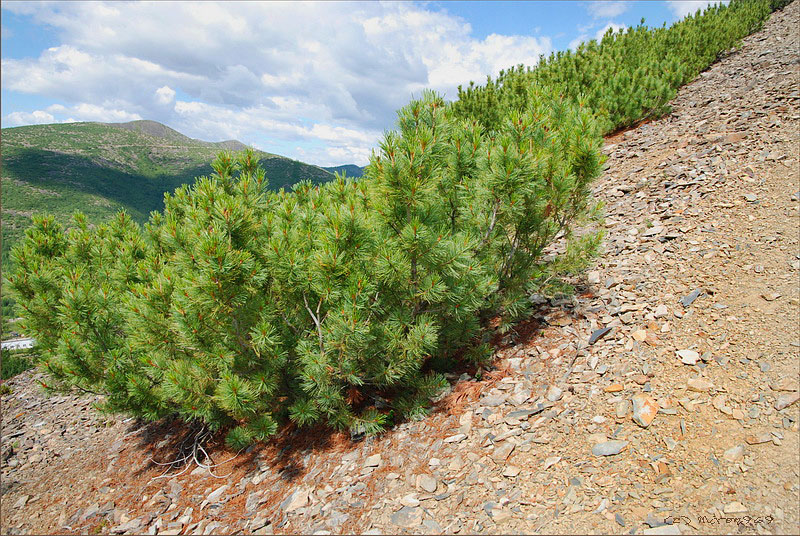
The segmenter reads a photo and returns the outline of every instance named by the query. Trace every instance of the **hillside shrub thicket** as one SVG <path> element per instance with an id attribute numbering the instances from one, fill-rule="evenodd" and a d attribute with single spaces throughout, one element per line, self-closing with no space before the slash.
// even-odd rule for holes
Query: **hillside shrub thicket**
<path id="1" fill-rule="evenodd" d="M 481 337 L 481 320 L 497 313 L 510 323 L 528 310 L 530 292 L 560 273 L 583 268 L 600 241 L 598 232 L 572 232 L 597 214 L 589 195 L 589 183 L 602 172 L 601 138 L 590 112 L 543 90 L 532 94 L 527 110 L 511 112 L 497 130 L 484 130 L 476 121 L 460 120 L 441 98 L 429 92 L 400 111 L 397 130 L 386 134 L 362 181 L 340 178 L 319 188 L 302 182 L 291 192 L 268 192 L 266 177 L 249 151 L 236 159 L 224 153 L 213 164 L 215 173 L 166 196 L 164 214 L 154 212 L 143 231 L 123 212 L 112 221 L 92 229 L 80 213 L 67 233 L 50 217 L 39 217 L 13 252 L 17 268 L 8 281 L 23 311 L 24 331 L 39 341 L 42 366 L 51 374 L 46 387 L 70 386 L 106 395 L 106 408 L 154 419 L 172 414 L 216 428 L 229 426 L 228 441 L 234 447 L 270 436 L 285 418 L 305 426 L 321 421 L 357 434 L 376 432 L 395 418 L 413 418 L 425 412 L 429 397 L 445 385 L 438 366 L 456 357 L 480 361 L 487 353 Z M 564 243 L 559 255 L 543 256 L 556 239 Z"/>
<path id="2" fill-rule="evenodd" d="M 733 0 L 727 5 L 715 4 L 686 17 L 669 27 L 649 28 L 642 24 L 615 32 L 610 28 L 601 39 L 582 43 L 574 50 L 553 52 L 549 57 L 542 56 L 536 66 L 517 66 L 501 72 L 495 80 L 489 77 L 483 87 L 472 82 L 466 87 L 459 87 L 458 100 L 454 103 L 457 113 L 464 117 L 479 117 L 484 125 L 493 127 L 503 119 L 504 109 L 525 107 L 528 88 L 538 84 L 555 89 L 574 103 L 582 99 L 597 116 L 604 134 L 629 126 L 644 119 L 658 117 L 670 112 L 668 104 L 680 87 L 693 79 L 718 58 L 720 54 L 734 47 L 744 37 L 759 29 L 771 12 L 788 4 L 790 0 Z"/>

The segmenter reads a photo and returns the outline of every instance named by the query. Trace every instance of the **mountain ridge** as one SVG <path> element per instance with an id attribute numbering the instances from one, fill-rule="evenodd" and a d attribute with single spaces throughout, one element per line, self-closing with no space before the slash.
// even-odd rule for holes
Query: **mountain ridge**
<path id="1" fill-rule="evenodd" d="M 248 146 L 239 140 L 228 140 L 217 142 L 211 142 L 189 137 L 174 129 L 164 124 L 154 120 L 135 120 L 135 121 L 116 123 L 98 123 L 115 128 L 127 130 L 137 131 L 151 136 L 182 141 L 188 143 L 195 143 L 199 145 L 211 147 L 219 147 L 226 150 L 239 151 L 245 150 Z"/>
<path id="2" fill-rule="evenodd" d="M 193 139 L 161 123 L 149 119 L 124 123 L 83 122 L 34 125 L 3 128 L 0 137 L 0 154 L 2 166 L 2 266 L 8 268 L 10 249 L 31 223 L 32 214 L 45 212 L 53 214 L 60 223 L 68 225 L 71 214 L 76 210 L 82 210 L 93 224 L 102 221 L 124 208 L 139 224 L 146 222 L 151 211 L 163 209 L 163 194 L 213 171 L 210 164 L 221 150 L 242 150 L 247 146 L 238 140 L 214 142 Z M 265 170 L 271 190 L 289 189 L 299 180 L 309 180 L 316 185 L 333 179 L 333 174 L 321 167 L 257 149 L 256 154 Z"/>

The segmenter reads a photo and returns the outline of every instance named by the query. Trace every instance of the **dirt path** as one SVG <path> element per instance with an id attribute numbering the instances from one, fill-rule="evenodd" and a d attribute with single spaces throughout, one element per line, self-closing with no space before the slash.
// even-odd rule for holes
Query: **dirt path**
<path id="1" fill-rule="evenodd" d="M 746 39 L 743 48 L 723 59 L 678 94 L 672 115 L 617 136 L 606 145 L 610 170 L 595 190 L 606 203 L 608 234 L 605 253 L 571 300 L 547 305 L 496 352 L 498 369 L 479 382 L 464 378 L 425 421 L 405 424 L 381 437 L 352 444 L 340 436 L 286 433 L 271 446 L 254 449 L 217 468 L 219 479 L 200 469 L 176 477 L 151 480 L 165 471 L 147 460 L 166 461 L 181 438 L 179 427 L 140 427 L 136 422 L 97 416 L 86 399 L 72 397 L 41 398 L 31 372 L 8 382 L 14 392 L 3 396 L 2 527 L 3 533 L 80 532 L 172 534 L 249 533 L 634 533 L 641 534 L 800 533 L 800 448 L 798 386 L 800 375 L 800 131 L 800 2 L 771 17 L 763 31 Z M 612 329 L 591 345 L 589 335 L 606 326 Z M 223 462 L 228 456 L 217 447 L 215 459 Z"/>

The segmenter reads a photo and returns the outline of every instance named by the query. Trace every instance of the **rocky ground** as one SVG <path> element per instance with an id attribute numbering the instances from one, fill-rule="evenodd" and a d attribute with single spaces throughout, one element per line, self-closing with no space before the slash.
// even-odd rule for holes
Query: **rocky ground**
<path id="1" fill-rule="evenodd" d="M 800 171 L 798 146 L 800 118 L 800 2 L 773 15 L 764 28 L 678 93 L 672 114 L 607 140 L 609 171 L 595 189 L 606 202 L 607 249 L 572 299 L 542 304 L 539 313 L 497 348 L 496 370 L 480 379 L 461 378 L 426 421 L 403 424 L 383 436 L 354 443 L 339 435 L 284 431 L 275 443 L 250 450 L 234 458 L 217 444 L 211 447 L 215 471 L 156 465 L 173 459 L 186 430 L 168 423 L 146 426 L 135 421 L 98 415 L 89 397 L 42 397 L 35 373 L 27 372 L 6 383 L 13 391 L 2 398 L 2 533 L 259 534 L 504 533 L 769 534 L 800 533 L 800 448 L 798 386 L 800 375 Z"/>

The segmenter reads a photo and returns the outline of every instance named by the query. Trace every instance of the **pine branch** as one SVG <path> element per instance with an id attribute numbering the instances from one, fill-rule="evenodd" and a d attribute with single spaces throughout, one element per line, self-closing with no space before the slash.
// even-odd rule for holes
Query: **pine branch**
<path id="1" fill-rule="evenodd" d="M 323 336 L 320 322 L 318 318 L 311 309 L 308 302 L 305 292 L 302 295 L 305 307 L 315 324 L 319 340 L 319 347 L 320 351 L 324 356 L 324 347 Z M 317 315 L 319 312 L 319 307 L 321 304 L 321 297 L 320 302 L 317 307 Z"/>

